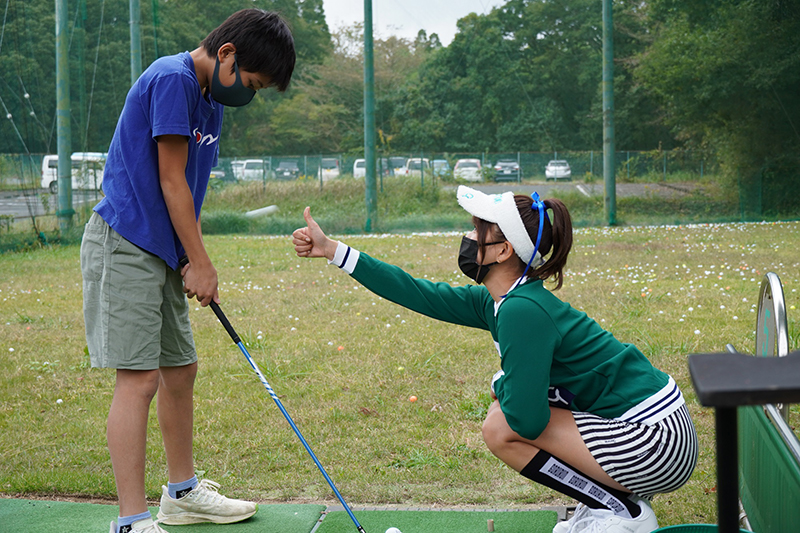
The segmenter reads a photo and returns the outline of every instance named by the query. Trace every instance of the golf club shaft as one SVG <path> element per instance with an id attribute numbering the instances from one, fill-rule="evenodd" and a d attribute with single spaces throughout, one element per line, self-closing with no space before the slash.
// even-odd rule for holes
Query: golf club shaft
<path id="1" fill-rule="evenodd" d="M 238 336 L 225 315 L 220 308 L 219 305 L 212 301 L 210 306 L 235 343 L 239 348 L 265 388 L 297 436 L 335 494 L 360 532 L 366 533 L 341 495 L 328 474 L 314 453 L 278 397 Z"/>
<path id="2" fill-rule="evenodd" d="M 341 495 L 328 474 L 316 456 L 268 382 L 258 366 L 254 361 L 246 348 L 224 313 L 216 302 L 212 300 L 210 306 L 213 311 L 233 341 L 239 348 L 263 385 L 293 430 L 320 471 L 338 499 L 356 526 L 360 533 L 366 533 Z M 185 257 L 181 259 L 181 265 L 187 265 L 188 261 Z"/>

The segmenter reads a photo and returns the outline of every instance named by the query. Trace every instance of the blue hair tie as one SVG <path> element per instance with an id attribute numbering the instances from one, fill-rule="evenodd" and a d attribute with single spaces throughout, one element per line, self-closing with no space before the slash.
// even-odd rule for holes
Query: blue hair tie
<path id="1" fill-rule="evenodd" d="M 531 196 L 533 202 L 532 205 L 532 209 L 537 209 L 539 216 L 538 232 L 533 254 L 528 262 L 520 280 L 524 279 L 538 251 L 541 241 L 543 230 L 544 221 L 547 216 L 544 203 L 540 198 L 538 192 L 534 192 Z"/>

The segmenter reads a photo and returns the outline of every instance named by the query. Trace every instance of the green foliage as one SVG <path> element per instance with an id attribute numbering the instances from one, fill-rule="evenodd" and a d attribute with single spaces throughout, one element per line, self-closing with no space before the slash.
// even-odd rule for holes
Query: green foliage
<path id="1" fill-rule="evenodd" d="M 485 15 L 470 15 L 459 21 L 459 32 L 451 45 L 433 54 L 421 67 L 419 77 L 408 83 L 401 94 L 395 110 L 395 146 L 412 149 L 422 147 L 444 151 L 468 151 L 478 149 L 493 151 L 560 151 L 601 145 L 602 120 L 600 83 L 601 5 L 591 0 L 532 2 L 513 0 Z M 616 117 L 619 133 L 618 146 L 645 148 L 663 142 L 665 146 L 673 144 L 669 133 L 641 116 L 656 116 L 650 98 L 632 83 L 629 69 L 617 69 L 617 99 L 622 103 Z M 617 46 L 618 57 L 625 57 L 641 49 L 641 24 L 634 5 L 622 4 L 617 8 L 620 31 Z"/>
<path id="2" fill-rule="evenodd" d="M 104 0 L 69 0 L 67 8 L 70 34 L 69 67 L 73 151 L 106 151 L 111 139 L 130 84 L 130 51 L 129 6 L 127 2 L 111 2 Z M 21 141 L 9 120 L 0 121 L 0 153 L 54 153 L 56 149 L 55 114 L 55 24 L 54 3 L 49 0 L 11 0 L 5 4 L 2 47 L 0 53 L 0 94 L 20 133 Z M 158 0 L 155 13 L 152 2 L 141 2 L 142 65 L 144 69 L 158 57 L 195 49 L 206 35 L 237 10 L 252 7 L 278 11 L 289 21 L 295 39 L 298 58 L 297 75 L 329 55 L 332 47 L 321 0 L 217 0 L 213 2 L 195 2 Z M 223 144 L 231 155 L 262 152 L 266 136 L 273 133 L 261 127 L 265 117 L 284 96 L 264 90 L 251 105 L 227 112 L 223 128 Z"/>
<path id="3" fill-rule="evenodd" d="M 614 2 L 614 65 L 616 150 L 670 150 L 683 148 L 715 155 L 728 187 L 749 191 L 767 183 L 754 214 L 792 211 L 784 200 L 800 165 L 800 99 L 795 97 L 800 76 L 800 17 L 795 2 L 697 2 L 686 0 L 658 0 L 642 3 Z M 485 14 L 471 14 L 460 20 L 454 42 L 443 48 L 437 36 L 421 33 L 414 39 L 375 38 L 376 118 L 380 153 L 562 152 L 600 148 L 602 141 L 601 49 L 602 45 L 601 4 L 594 0 L 509 0 Z M 280 11 L 290 21 L 298 52 L 297 69 L 288 93 L 265 92 L 246 107 L 226 110 L 221 147 L 223 156 L 342 153 L 357 157 L 363 152 L 363 29 L 359 24 L 330 34 L 321 0 L 228 0 L 197 2 L 159 0 L 142 3 L 142 48 L 145 67 L 158 56 L 194 49 L 205 35 L 236 9 L 253 6 Z M 54 12 L 52 2 L 11 0 L 4 11 L 4 37 L 0 51 L 0 94 L 13 120 L 0 122 L 0 153 L 55 152 Z M 128 4 L 88 0 L 83 12 L 77 0 L 70 0 L 70 86 L 74 150 L 106 150 L 129 85 Z M 635 167 L 625 166 L 622 178 L 634 181 L 658 173 L 640 158 Z M 750 206 L 754 199 L 743 193 L 739 203 Z"/>
<path id="4" fill-rule="evenodd" d="M 674 0 L 662 0 L 647 3 L 653 34 L 652 42 L 640 56 L 640 64 L 636 70 L 638 80 L 657 96 L 665 111 L 664 119 L 680 138 L 696 145 L 703 145 L 716 152 L 730 187 L 756 188 L 761 182 L 777 184 L 776 197 L 780 196 L 786 185 L 796 181 L 799 163 L 800 139 L 797 128 L 800 123 L 800 101 L 797 97 L 797 87 L 800 80 L 800 12 L 794 2 L 722 2 L 702 3 Z M 760 200 L 749 196 L 741 199 L 745 204 Z M 779 213 L 787 210 L 778 201 L 775 208 Z"/>
<path id="5" fill-rule="evenodd" d="M 202 229 L 204 234 L 219 234 L 248 233 L 250 229 L 250 224 L 248 219 L 241 212 L 221 211 L 217 211 L 202 217 Z"/>
<path id="6" fill-rule="evenodd" d="M 366 214 L 364 181 L 352 179 L 340 179 L 328 182 L 322 187 L 315 181 L 250 183 L 226 187 L 218 191 L 209 191 L 204 207 L 202 219 L 204 233 L 243 233 L 288 234 L 303 224 L 302 211 L 308 205 L 315 218 L 331 230 L 338 233 L 362 233 Z M 430 184 L 423 186 L 418 178 L 392 178 L 384 180 L 382 199 L 380 203 L 376 231 L 428 231 L 432 229 L 465 229 L 470 221 L 457 206 L 450 195 L 437 186 Z M 276 204 L 278 213 L 250 220 L 243 215 L 247 211 L 256 209 Z"/>

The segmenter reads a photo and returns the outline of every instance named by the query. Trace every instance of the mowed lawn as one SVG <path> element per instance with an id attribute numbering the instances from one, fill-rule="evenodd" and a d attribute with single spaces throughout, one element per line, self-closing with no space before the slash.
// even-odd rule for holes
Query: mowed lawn
<path id="1" fill-rule="evenodd" d="M 479 429 L 489 403 L 489 380 L 500 364 L 489 333 L 445 324 L 406 311 L 369 293 L 343 272 L 321 260 L 297 259 L 288 237 L 208 236 L 205 242 L 218 269 L 223 309 L 348 503 L 490 508 L 574 503 L 521 478 L 486 451 Z M 687 487 L 654 500 L 661 525 L 716 521 L 713 411 L 698 406 L 687 369 L 688 354 L 723 350 L 727 343 L 752 354 L 759 288 L 764 273 L 774 270 L 784 281 L 792 349 L 796 346 L 800 223 L 778 223 L 578 229 L 561 297 L 586 312 L 623 341 L 636 344 L 657 366 L 673 375 L 683 390 L 702 438 L 700 463 Z M 0 256 L 0 491 L 7 495 L 80 495 L 113 499 L 115 488 L 105 441 L 105 421 L 113 389 L 114 371 L 89 369 L 82 314 L 79 248 L 72 246 Z M 265 501 L 334 502 L 333 493 L 212 312 L 192 302 L 190 314 L 201 361 L 196 390 L 195 449 L 197 471 L 223 484 L 226 494 Z M 345 242 L 375 257 L 399 265 L 419 277 L 456 284 L 468 283 L 455 264 L 461 233 L 415 235 L 348 236 Z M 149 497 L 157 498 L 167 476 L 154 407 L 151 416 L 146 485 Z M 530 324 L 531 357 L 536 356 L 536 324 Z"/>

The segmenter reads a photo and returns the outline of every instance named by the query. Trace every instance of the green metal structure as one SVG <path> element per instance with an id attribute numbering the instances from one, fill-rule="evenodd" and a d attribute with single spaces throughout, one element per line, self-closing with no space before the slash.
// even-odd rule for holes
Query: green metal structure
<path id="1" fill-rule="evenodd" d="M 783 434 L 775 424 L 775 419 L 761 406 L 747 406 L 738 408 L 739 442 L 739 466 L 740 476 L 739 485 L 740 497 L 750 526 L 756 533 L 786 533 L 800 529 L 800 461 L 786 441 Z"/>
<path id="2" fill-rule="evenodd" d="M 768 405 L 761 406 L 747 406 L 738 408 L 739 442 L 739 493 L 748 524 L 752 530 L 759 533 L 780 533 L 800 530 L 800 443 L 788 423 L 789 410 L 787 405 Z M 761 287 L 758 307 L 755 357 L 782 357 L 790 353 L 785 303 L 781 282 L 776 274 L 770 272 L 765 275 Z"/>
<path id="3" fill-rule="evenodd" d="M 604 148 L 603 169 L 605 188 L 604 205 L 608 226 L 616 225 L 616 196 L 615 163 L 614 155 L 615 151 L 614 108 L 613 75 L 613 0 L 603 0 L 603 70 L 602 81 L 603 103 L 603 144 Z"/>
<path id="4" fill-rule="evenodd" d="M 130 46 L 131 86 L 138 79 L 142 72 L 141 35 L 141 11 L 140 0 L 130 0 L 129 4 L 130 12 Z"/>
<path id="5" fill-rule="evenodd" d="M 372 0 L 364 0 L 364 148 L 366 169 L 365 181 L 366 185 L 365 198 L 367 215 L 365 225 L 365 231 L 370 232 L 375 226 L 377 222 L 377 188 L 375 142 L 374 87 L 374 63 L 373 40 L 372 7 Z"/>
<path id="6" fill-rule="evenodd" d="M 58 166 L 58 207 L 57 214 L 60 228 L 63 232 L 71 227 L 74 213 L 72 204 L 71 155 L 70 94 L 69 83 L 69 41 L 67 0 L 56 0 L 56 64 L 57 134 Z"/>

